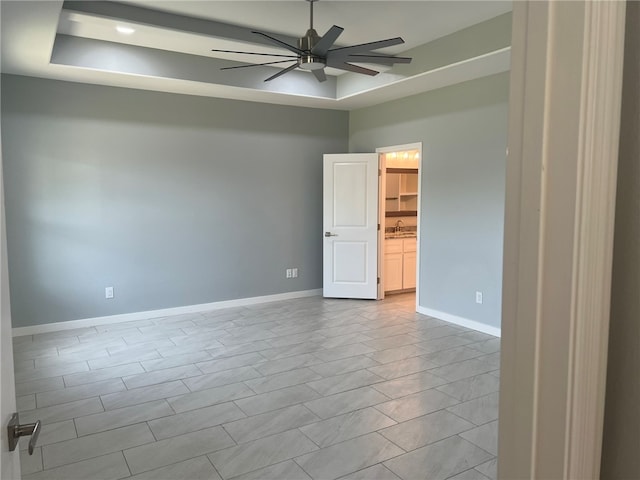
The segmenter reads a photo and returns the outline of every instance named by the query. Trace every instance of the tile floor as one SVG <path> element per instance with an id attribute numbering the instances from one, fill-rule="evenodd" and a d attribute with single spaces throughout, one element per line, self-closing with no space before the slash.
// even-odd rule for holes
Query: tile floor
<path id="1" fill-rule="evenodd" d="M 382 302 L 311 298 L 15 338 L 16 387 L 22 423 L 42 419 L 42 432 L 34 456 L 27 455 L 25 440 L 20 441 L 23 479 L 167 479 L 261 479 L 347 479 L 351 480 L 478 479 L 496 478 L 499 339 L 414 313 L 414 295 L 395 295 Z"/>

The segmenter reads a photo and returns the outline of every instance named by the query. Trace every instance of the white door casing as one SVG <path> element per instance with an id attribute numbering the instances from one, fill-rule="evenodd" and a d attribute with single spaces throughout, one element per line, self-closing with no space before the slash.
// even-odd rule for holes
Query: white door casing
<path id="1" fill-rule="evenodd" d="M 378 291 L 378 154 L 324 154 L 323 190 L 323 297 L 348 298 L 376 299 Z"/>
<path id="2" fill-rule="evenodd" d="M 2 173 L 1 150 L 0 148 L 0 416 L 1 420 L 0 431 L 0 480 L 18 480 L 21 476 L 19 454 L 19 448 L 10 453 L 8 446 L 7 425 L 16 408 L 11 322 L 9 302 L 9 287 L 7 257 L 5 221 L 4 196 Z"/>
<path id="3" fill-rule="evenodd" d="M 385 297 L 385 282 L 387 278 L 387 266 L 385 256 L 387 244 L 385 239 L 386 223 L 386 198 L 388 194 L 386 190 L 386 156 L 377 149 L 376 152 L 379 158 L 378 166 L 379 170 L 378 181 L 378 222 L 381 226 L 378 235 L 378 276 L 380 280 L 378 287 L 377 299 L 382 301 Z"/>
<path id="4" fill-rule="evenodd" d="M 419 307 L 420 285 L 420 247 L 419 249 L 421 234 L 420 205 L 422 197 L 422 178 L 424 155 L 422 142 L 403 144 L 376 148 L 376 153 L 380 155 L 380 168 L 386 173 L 385 153 L 404 151 L 417 150 L 419 154 L 418 172 L 419 176 L 418 181 L 418 211 L 416 233 L 417 231 L 416 249 L 415 307 L 417 312 Z M 384 233 L 385 209 L 385 198 L 388 196 L 386 192 L 386 182 L 381 182 L 379 191 L 381 196 L 379 202 L 381 230 L 378 242 L 382 245 L 385 237 Z M 386 278 L 386 274 L 384 270 L 384 248 L 379 248 L 379 275 L 382 279 Z M 384 300 L 384 289 L 381 281 L 378 298 Z"/>
<path id="5" fill-rule="evenodd" d="M 589 479 L 600 478 L 600 470 L 611 281 L 612 247 L 624 45 L 625 2 L 560 1 L 556 2 L 514 1 L 513 18 L 509 147 L 506 190 L 498 465 L 498 479 Z"/>

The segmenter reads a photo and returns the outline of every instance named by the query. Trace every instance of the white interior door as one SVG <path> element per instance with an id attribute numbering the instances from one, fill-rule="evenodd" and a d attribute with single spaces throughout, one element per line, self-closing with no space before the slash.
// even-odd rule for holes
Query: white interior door
<path id="1" fill-rule="evenodd" d="M 323 259 L 323 297 L 377 299 L 378 259 L 378 154 L 324 154 L 323 213 L 324 254 Z"/>
<path id="2" fill-rule="evenodd" d="M 9 297 L 5 223 L 4 200 L 1 161 L 0 159 L 0 416 L 1 420 L 0 431 L 0 480 L 18 480 L 21 476 L 19 454 L 18 447 L 11 453 L 8 446 L 7 425 L 16 409 L 12 339 Z"/>

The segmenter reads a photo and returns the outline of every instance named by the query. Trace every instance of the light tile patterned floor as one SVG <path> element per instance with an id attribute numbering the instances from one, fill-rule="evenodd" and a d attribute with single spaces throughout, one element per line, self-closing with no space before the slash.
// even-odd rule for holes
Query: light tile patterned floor
<path id="1" fill-rule="evenodd" d="M 381 302 L 311 298 L 15 338 L 16 387 L 22 423 L 42 419 L 42 433 L 33 457 L 21 450 L 23 479 L 170 479 L 299 480 L 305 479 L 394 480 L 483 479 L 496 477 L 497 429 L 499 374 L 499 339 L 414 313 L 414 295 L 395 295 Z"/>

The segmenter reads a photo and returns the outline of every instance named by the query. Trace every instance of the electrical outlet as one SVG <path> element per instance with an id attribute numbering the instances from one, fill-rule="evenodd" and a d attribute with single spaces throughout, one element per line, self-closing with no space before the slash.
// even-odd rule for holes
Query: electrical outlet
<path id="1" fill-rule="evenodd" d="M 297 278 L 298 276 L 298 268 L 293 268 L 292 271 L 292 278 Z"/>
<path id="2" fill-rule="evenodd" d="M 476 291 L 475 296 L 475 300 L 477 304 L 482 304 L 483 302 L 483 293 L 479 291 Z"/>
<path id="3" fill-rule="evenodd" d="M 293 278 L 293 274 L 292 269 L 286 269 L 286 278 Z"/>
<path id="4" fill-rule="evenodd" d="M 105 298 L 108 299 L 113 299 L 114 297 L 114 289 L 111 285 L 111 287 L 106 287 L 105 290 Z"/>

